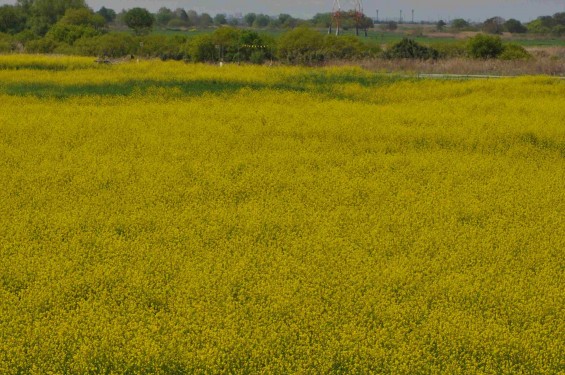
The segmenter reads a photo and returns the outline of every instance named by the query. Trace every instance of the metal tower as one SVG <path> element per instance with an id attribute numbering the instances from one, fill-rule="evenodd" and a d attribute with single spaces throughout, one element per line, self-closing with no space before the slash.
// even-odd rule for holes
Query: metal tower
<path id="1" fill-rule="evenodd" d="M 331 21 L 329 29 L 329 34 L 333 33 L 332 32 L 332 26 L 336 25 L 335 26 L 336 31 L 336 35 L 339 35 L 340 31 L 341 22 L 341 18 L 342 14 L 340 1 L 338 0 L 334 0 L 331 15 Z"/>
<path id="2" fill-rule="evenodd" d="M 336 35 L 339 35 L 341 31 L 342 21 L 345 18 L 350 18 L 354 21 L 356 30 L 356 34 L 359 35 L 359 29 L 363 27 L 362 22 L 365 16 L 364 14 L 362 0 L 334 0 L 331 14 L 332 20 L 329 29 L 329 33 L 332 34 L 332 28 L 335 24 Z M 348 7 L 348 10 L 343 10 L 342 5 L 343 4 Z M 367 34 L 367 30 L 365 28 L 365 34 Z"/>

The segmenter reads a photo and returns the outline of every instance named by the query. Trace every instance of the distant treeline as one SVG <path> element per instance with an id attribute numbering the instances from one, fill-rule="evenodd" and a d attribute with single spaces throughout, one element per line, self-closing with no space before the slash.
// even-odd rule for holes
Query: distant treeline
<path id="1" fill-rule="evenodd" d="M 84 0 L 18 0 L 15 5 L 0 6 L 0 52 L 59 53 L 115 58 L 130 56 L 152 57 L 201 62 L 244 62 L 261 63 L 267 60 L 278 60 L 285 63 L 302 64 L 317 64 L 332 60 L 346 60 L 378 57 L 385 58 L 402 58 L 435 59 L 448 57 L 499 58 L 527 58 L 528 54 L 519 46 L 504 46 L 498 37 L 481 37 L 459 43 L 439 44 L 432 46 L 422 46 L 412 40 L 407 39 L 381 50 L 381 46 L 362 37 L 326 35 L 310 28 L 325 28 L 331 26 L 331 13 L 319 14 L 309 20 L 297 19 L 287 14 L 271 17 L 261 14 L 250 13 L 238 18 L 219 14 L 213 17 L 206 13 L 199 14 L 191 10 L 161 8 L 155 15 L 143 8 L 135 8 L 117 13 L 113 10 L 103 7 L 96 12 L 89 8 Z M 437 29 L 449 28 L 455 30 L 481 30 L 486 33 L 495 34 L 505 31 L 516 33 L 528 32 L 565 34 L 565 12 L 549 17 L 541 17 L 525 26 L 517 20 L 504 20 L 499 17 L 490 18 L 480 25 L 474 25 L 462 19 L 453 20 L 449 25 L 442 21 L 436 24 Z M 199 28 L 211 28 L 215 31 L 191 37 L 183 33 L 167 36 L 150 33 L 155 27 L 179 30 Z M 341 26 L 344 31 L 351 28 L 366 29 L 375 26 L 370 18 L 356 19 L 343 14 Z M 261 31 L 269 28 L 281 28 L 287 30 L 276 39 Z M 484 53 L 473 51 L 473 42 L 489 46 Z M 378 27 L 393 30 L 399 26 L 393 22 L 386 22 Z"/>

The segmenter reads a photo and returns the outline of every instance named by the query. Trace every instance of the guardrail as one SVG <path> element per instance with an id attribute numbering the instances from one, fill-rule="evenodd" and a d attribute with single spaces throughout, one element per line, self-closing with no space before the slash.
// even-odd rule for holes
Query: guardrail
<path id="1" fill-rule="evenodd" d="M 447 79 L 490 79 L 511 78 L 515 78 L 520 76 L 511 76 L 489 75 L 472 75 L 450 74 L 417 74 L 416 77 L 419 78 L 424 78 Z M 565 80 L 565 77 L 561 76 L 548 76 L 555 79 Z"/>

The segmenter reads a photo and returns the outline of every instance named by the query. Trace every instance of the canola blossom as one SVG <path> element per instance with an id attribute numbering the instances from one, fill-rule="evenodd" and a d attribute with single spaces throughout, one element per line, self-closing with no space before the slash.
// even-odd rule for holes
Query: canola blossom
<path id="1" fill-rule="evenodd" d="M 91 59 L 0 55 L 0 374 L 366 373 L 425 374 L 559 374 L 565 369 L 565 82 L 542 77 L 471 81 L 420 80 L 375 74 L 355 68 L 323 68 L 191 65 L 173 62 L 129 62 L 109 66 L 92 64 Z"/>

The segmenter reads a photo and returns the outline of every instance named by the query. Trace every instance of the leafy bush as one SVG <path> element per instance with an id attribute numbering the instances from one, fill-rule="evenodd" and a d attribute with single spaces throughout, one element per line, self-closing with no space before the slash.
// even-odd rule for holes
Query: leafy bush
<path id="1" fill-rule="evenodd" d="M 0 53 L 6 53 L 13 52 L 16 48 L 16 40 L 10 35 L 2 33 L 0 33 Z"/>
<path id="2" fill-rule="evenodd" d="M 82 38 L 75 42 L 74 46 L 76 52 L 83 55 L 104 56 L 116 58 L 117 57 L 122 57 L 136 52 L 140 43 L 136 43 L 136 39 L 130 35 L 126 34 L 113 33 L 109 33 L 93 38 Z"/>
<path id="3" fill-rule="evenodd" d="M 501 38 L 497 36 L 491 36 L 483 34 L 479 34 L 474 37 L 469 39 L 467 43 L 467 52 L 470 57 L 477 59 L 482 59 L 497 58 L 504 51 L 504 47 Z"/>
<path id="4" fill-rule="evenodd" d="M 45 37 L 50 38 L 58 42 L 63 42 L 72 45 L 77 40 L 83 38 L 88 38 L 96 36 L 102 33 L 91 26 L 85 25 L 80 25 L 70 24 L 59 22 L 52 27 L 49 31 Z"/>
<path id="5" fill-rule="evenodd" d="M 273 57 L 272 52 L 274 48 L 274 41 L 251 30 L 242 30 L 231 27 L 221 27 L 213 33 L 196 37 L 188 41 L 185 45 L 185 50 L 186 58 L 195 62 L 215 62 L 221 60 L 227 62 L 244 62 L 261 63 L 266 59 Z"/>
<path id="6" fill-rule="evenodd" d="M 392 45 L 389 50 L 387 50 L 384 56 L 389 59 L 421 59 L 419 60 L 437 59 L 439 56 L 439 52 L 433 48 L 423 46 L 411 39 L 405 38 L 403 40 Z"/>
<path id="7" fill-rule="evenodd" d="M 457 42 L 450 42 L 434 43 L 431 47 L 438 51 L 440 58 L 457 58 L 466 57 L 467 53 L 465 42 L 461 41 Z"/>
<path id="8" fill-rule="evenodd" d="M 139 45 L 140 47 L 137 53 L 142 56 L 147 57 L 158 57 L 162 60 L 183 60 L 185 57 L 184 46 L 186 43 L 186 37 L 177 35 L 170 37 L 162 35 L 150 35 L 138 38 L 137 37 L 135 44 Z"/>
<path id="9" fill-rule="evenodd" d="M 309 65 L 318 63 L 324 60 L 324 51 L 323 53 L 324 38 L 321 33 L 315 30 L 303 27 L 300 27 L 293 30 L 289 31 L 282 35 L 279 41 L 278 52 L 278 56 L 282 61 L 293 64 L 304 64 Z"/>
<path id="10" fill-rule="evenodd" d="M 218 61 L 218 53 L 216 52 L 216 48 L 211 36 L 212 35 L 200 35 L 188 41 L 185 49 L 188 59 L 194 62 L 213 62 Z"/>
<path id="11" fill-rule="evenodd" d="M 30 41 L 26 44 L 25 49 L 26 47 L 26 52 L 30 53 L 34 53 L 49 54 L 54 52 L 60 43 L 59 43 L 51 38 L 45 37 L 40 39 Z"/>
<path id="12" fill-rule="evenodd" d="M 524 60 L 531 59 L 532 55 L 521 46 L 516 44 L 508 44 L 504 46 L 504 51 L 499 55 L 499 59 L 504 60 Z"/>
<path id="13" fill-rule="evenodd" d="M 324 37 L 324 59 L 337 59 L 344 60 L 359 59 L 359 58 L 375 56 L 380 52 L 380 48 L 376 45 L 371 47 L 368 46 L 357 37 L 353 36 L 348 36 L 340 37 L 333 35 L 328 35 Z"/>

